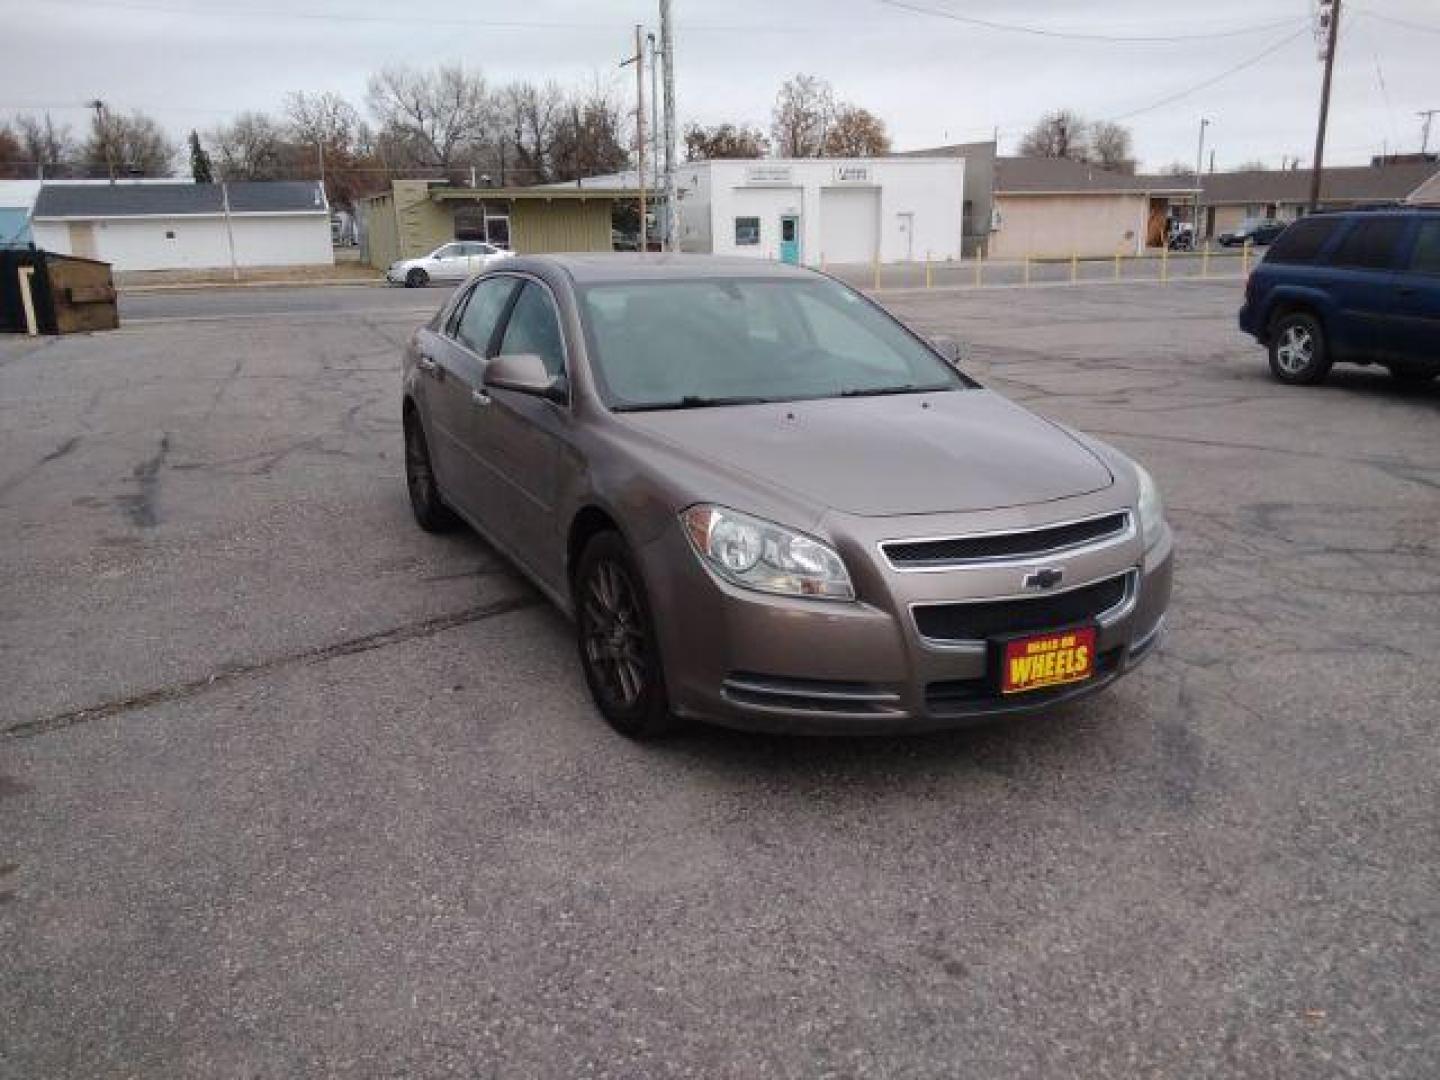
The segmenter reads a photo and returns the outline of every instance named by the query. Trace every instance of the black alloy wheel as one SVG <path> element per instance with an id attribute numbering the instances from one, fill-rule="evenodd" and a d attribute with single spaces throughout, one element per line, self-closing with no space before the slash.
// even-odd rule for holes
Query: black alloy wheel
<path id="1" fill-rule="evenodd" d="M 429 280 L 428 274 L 422 268 L 416 267 L 407 272 L 405 279 L 405 285 L 409 288 L 420 288 L 426 286 Z"/>
<path id="2" fill-rule="evenodd" d="M 593 699 L 606 720 L 620 733 L 633 738 L 657 737 L 673 728 L 655 634 L 642 581 L 623 539 L 615 532 L 604 532 L 590 539 L 575 571 L 574 590 L 579 655 Z"/>
<path id="3" fill-rule="evenodd" d="M 425 531 L 435 533 L 448 531 L 457 524 L 457 518 L 441 497 L 436 482 L 423 426 L 415 412 L 411 411 L 404 418 L 405 466 L 406 482 L 413 514 L 417 523 Z"/>

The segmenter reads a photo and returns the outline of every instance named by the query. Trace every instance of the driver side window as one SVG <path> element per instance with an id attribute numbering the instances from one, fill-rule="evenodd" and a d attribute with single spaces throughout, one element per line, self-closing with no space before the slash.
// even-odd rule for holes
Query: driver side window
<path id="1" fill-rule="evenodd" d="M 443 260 L 452 259 L 460 256 L 461 252 L 460 245 L 456 244 L 449 244 L 437 250 L 432 257 L 438 260 Z"/>
<path id="2" fill-rule="evenodd" d="M 563 341 L 556 311 L 545 289 L 532 281 L 527 281 L 514 307 L 506 327 L 499 352 L 504 355 L 525 354 L 536 354 L 543 360 L 547 373 L 553 376 L 563 375 L 565 370 Z"/>
<path id="3" fill-rule="evenodd" d="M 507 275 L 482 279 L 473 289 L 456 327 L 455 336 L 458 341 L 481 358 L 485 358 L 498 320 L 516 285 L 516 279 Z"/>

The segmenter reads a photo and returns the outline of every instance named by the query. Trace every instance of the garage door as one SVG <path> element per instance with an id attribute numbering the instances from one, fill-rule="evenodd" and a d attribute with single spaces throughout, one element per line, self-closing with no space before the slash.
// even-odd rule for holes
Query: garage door
<path id="1" fill-rule="evenodd" d="M 820 201 L 821 213 L 821 251 L 826 263 L 869 263 L 876 257 L 878 250 L 879 224 L 879 190 L 872 188 L 842 189 L 822 189 Z"/>

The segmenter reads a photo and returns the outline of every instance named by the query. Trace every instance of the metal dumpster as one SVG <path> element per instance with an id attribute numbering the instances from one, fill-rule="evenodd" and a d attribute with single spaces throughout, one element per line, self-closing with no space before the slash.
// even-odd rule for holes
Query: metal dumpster
<path id="1" fill-rule="evenodd" d="M 33 249 L 0 250 L 0 332 L 60 334 L 118 328 L 118 304 L 109 263 Z"/>

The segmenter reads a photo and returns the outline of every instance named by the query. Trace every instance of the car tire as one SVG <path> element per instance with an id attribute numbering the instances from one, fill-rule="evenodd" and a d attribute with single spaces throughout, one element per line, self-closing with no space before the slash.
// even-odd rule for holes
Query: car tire
<path id="1" fill-rule="evenodd" d="M 627 545 L 619 534 L 610 530 L 593 536 L 584 549 L 575 568 L 573 583 L 577 643 L 581 664 L 594 702 L 606 721 L 618 732 L 633 739 L 656 738 L 674 729 L 676 721 L 670 710 L 656 635 L 643 580 Z"/>
<path id="2" fill-rule="evenodd" d="M 429 277 L 425 270 L 419 267 L 415 267 L 408 271 L 404 280 L 407 288 L 421 288 L 427 286 L 429 282 Z"/>
<path id="3" fill-rule="evenodd" d="M 441 533 L 455 529 L 459 519 L 441 497 L 435 477 L 424 429 L 417 413 L 411 409 L 404 417 L 405 466 L 406 482 L 411 507 L 417 524 L 426 532 Z"/>
<path id="4" fill-rule="evenodd" d="M 1398 384 L 1408 387 L 1417 387 L 1427 384 L 1436 378 L 1440 373 L 1432 369 L 1416 368 L 1394 365 L 1387 365 L 1390 375 Z"/>
<path id="5" fill-rule="evenodd" d="M 1323 329 L 1318 319 L 1307 312 L 1291 312 L 1275 320 L 1270 330 L 1269 361 L 1272 374 L 1278 381 L 1293 385 L 1312 385 L 1320 383 L 1328 373 L 1331 363 Z"/>

